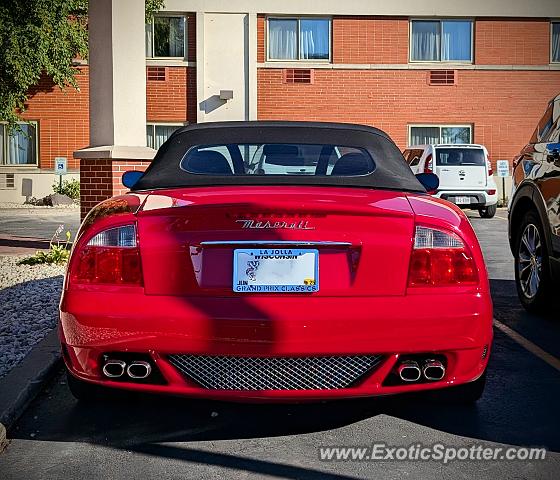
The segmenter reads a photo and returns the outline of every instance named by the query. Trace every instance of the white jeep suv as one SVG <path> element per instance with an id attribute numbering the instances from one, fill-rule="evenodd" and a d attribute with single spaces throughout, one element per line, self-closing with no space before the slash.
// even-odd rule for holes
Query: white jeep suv
<path id="1" fill-rule="evenodd" d="M 478 210 L 481 217 L 490 218 L 495 215 L 497 206 L 497 188 L 493 176 L 493 172 L 486 148 L 482 145 L 470 144 L 431 144 L 411 147 L 405 150 L 403 154 L 414 174 L 433 172 L 439 177 L 439 188 L 433 195 L 457 204 L 460 208 Z"/>

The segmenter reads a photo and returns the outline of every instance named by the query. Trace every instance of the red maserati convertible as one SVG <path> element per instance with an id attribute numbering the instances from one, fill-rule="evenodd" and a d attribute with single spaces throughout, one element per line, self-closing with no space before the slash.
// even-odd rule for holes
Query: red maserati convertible
<path id="1" fill-rule="evenodd" d="M 111 388 L 228 400 L 300 401 L 373 396 L 436 389 L 448 400 L 473 401 L 481 397 L 492 338 L 492 307 L 487 276 L 479 244 L 468 220 L 458 207 L 426 194 L 438 187 L 434 174 L 413 175 L 390 137 L 378 129 L 358 125 L 294 122 L 232 122 L 194 125 L 177 130 L 161 148 L 146 172 L 125 172 L 123 182 L 131 192 L 99 203 L 84 219 L 72 252 L 60 307 L 60 338 L 71 391 L 79 399 L 99 398 Z"/>

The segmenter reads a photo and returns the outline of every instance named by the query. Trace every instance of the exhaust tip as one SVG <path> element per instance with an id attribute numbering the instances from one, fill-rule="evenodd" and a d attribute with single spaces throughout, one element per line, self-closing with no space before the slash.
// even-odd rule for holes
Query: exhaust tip
<path id="1" fill-rule="evenodd" d="M 135 361 L 130 364 L 127 369 L 127 373 L 130 378 L 135 379 L 142 379 L 147 378 L 150 374 L 152 370 L 150 363 L 143 361 Z"/>
<path id="2" fill-rule="evenodd" d="M 121 360 L 108 360 L 104 365 L 102 369 L 104 375 L 109 378 L 117 378 L 121 377 L 124 373 L 126 368 L 126 363 Z"/>
<path id="3" fill-rule="evenodd" d="M 419 380 L 421 376 L 421 370 L 417 362 L 412 360 L 402 361 L 397 370 L 399 376 L 402 381 L 407 382 L 414 382 Z"/>
<path id="4" fill-rule="evenodd" d="M 437 381 L 442 379 L 445 375 L 445 368 L 441 361 L 433 359 L 428 359 L 430 360 L 426 360 L 423 366 L 422 371 L 423 374 L 426 379 L 432 381 Z"/>

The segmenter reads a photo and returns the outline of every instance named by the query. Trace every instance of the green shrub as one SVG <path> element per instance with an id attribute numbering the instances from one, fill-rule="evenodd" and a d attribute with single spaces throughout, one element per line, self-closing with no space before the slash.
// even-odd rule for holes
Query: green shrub
<path id="1" fill-rule="evenodd" d="M 59 237 L 64 228 L 64 225 L 60 225 L 51 239 L 48 251 L 37 251 L 35 255 L 23 259 L 18 262 L 18 265 L 56 264 L 60 265 L 67 263 L 70 253 L 68 247 L 70 243 L 71 234 L 70 230 L 65 232 L 66 241 L 61 241 Z"/>
<path id="2" fill-rule="evenodd" d="M 63 180 L 62 186 L 58 181 L 53 184 L 53 189 L 54 193 L 66 195 L 71 198 L 75 200 L 80 199 L 80 182 L 76 178 L 71 180 Z"/>

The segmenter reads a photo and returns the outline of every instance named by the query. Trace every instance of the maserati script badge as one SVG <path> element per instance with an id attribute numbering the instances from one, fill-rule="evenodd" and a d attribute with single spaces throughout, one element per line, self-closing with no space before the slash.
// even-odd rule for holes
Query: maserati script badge
<path id="1" fill-rule="evenodd" d="M 297 222 L 275 221 L 258 221 L 247 219 L 240 219 L 235 221 L 238 223 L 241 223 L 243 229 L 286 229 L 309 230 L 313 230 L 316 228 L 308 225 L 310 221 L 304 220 Z"/>

